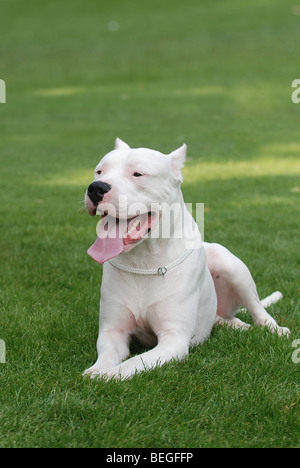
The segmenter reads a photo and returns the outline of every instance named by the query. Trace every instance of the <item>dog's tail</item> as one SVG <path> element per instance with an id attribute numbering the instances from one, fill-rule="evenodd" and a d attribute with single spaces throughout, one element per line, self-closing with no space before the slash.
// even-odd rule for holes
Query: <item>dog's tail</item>
<path id="1" fill-rule="evenodd" d="M 261 303 L 265 309 L 266 308 L 267 308 L 281 300 L 283 297 L 282 293 L 278 291 L 276 291 L 262 300 L 261 299 Z"/>

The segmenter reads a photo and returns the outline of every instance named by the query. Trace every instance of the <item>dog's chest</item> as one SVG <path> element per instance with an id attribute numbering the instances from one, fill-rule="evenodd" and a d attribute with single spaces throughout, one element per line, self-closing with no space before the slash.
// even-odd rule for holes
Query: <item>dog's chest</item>
<path id="1" fill-rule="evenodd" d="M 147 280 L 146 278 L 135 278 L 135 284 L 131 291 L 128 289 L 125 300 L 131 313 L 134 318 L 134 327 L 143 333 L 147 334 L 149 333 L 153 333 L 153 326 L 155 329 L 155 323 L 158 318 L 159 312 L 161 309 L 160 305 L 164 296 L 165 296 L 164 285 L 162 284 L 163 278 L 151 278 Z"/>

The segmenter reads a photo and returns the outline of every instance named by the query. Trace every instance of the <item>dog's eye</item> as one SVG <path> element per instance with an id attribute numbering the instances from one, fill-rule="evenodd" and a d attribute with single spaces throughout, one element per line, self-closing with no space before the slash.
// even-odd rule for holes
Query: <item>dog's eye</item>
<path id="1" fill-rule="evenodd" d="M 99 170 L 95 172 L 99 175 L 101 175 L 102 171 L 100 170 Z"/>
<path id="2" fill-rule="evenodd" d="M 133 175 L 135 177 L 140 177 L 144 174 L 142 174 L 138 172 L 134 172 Z"/>

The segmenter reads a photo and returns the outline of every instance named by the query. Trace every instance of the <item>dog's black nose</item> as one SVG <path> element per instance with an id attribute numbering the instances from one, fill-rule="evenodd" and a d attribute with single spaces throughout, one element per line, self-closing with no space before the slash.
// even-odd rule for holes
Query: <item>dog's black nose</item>
<path id="1" fill-rule="evenodd" d="M 103 198 L 104 194 L 111 190 L 111 186 L 108 184 L 100 181 L 96 181 L 89 185 L 87 193 L 93 204 L 97 207 L 99 202 L 101 202 Z"/>

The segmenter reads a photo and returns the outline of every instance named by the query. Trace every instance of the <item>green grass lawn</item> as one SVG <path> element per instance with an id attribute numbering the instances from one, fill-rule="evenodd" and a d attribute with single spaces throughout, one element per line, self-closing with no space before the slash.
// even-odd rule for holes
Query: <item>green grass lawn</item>
<path id="1" fill-rule="evenodd" d="M 7 85 L 7 104 L 0 104 L 0 276 L 0 338 L 6 342 L 6 364 L 0 364 L 0 447 L 300 447 L 300 365 L 292 362 L 293 340 L 299 338 L 300 196 L 300 106 L 291 102 L 291 82 L 299 76 L 300 11 L 293 0 L 217 0 L 163 1 L 30 0 L 0 1 L 0 77 Z M 183 189 L 186 202 L 205 202 L 205 240 L 223 243 L 250 266 L 261 297 L 279 289 L 285 298 L 270 310 L 280 325 L 292 329 L 291 339 L 280 338 L 256 326 L 247 332 L 216 328 L 204 346 L 193 348 L 188 358 L 123 382 L 82 379 L 81 372 L 95 361 L 101 269 L 85 252 L 95 239 L 95 222 L 83 209 L 84 193 L 100 157 L 111 149 L 117 135 L 134 147 L 145 146 L 169 153 L 184 142 L 188 143 L 188 158 Z"/>

